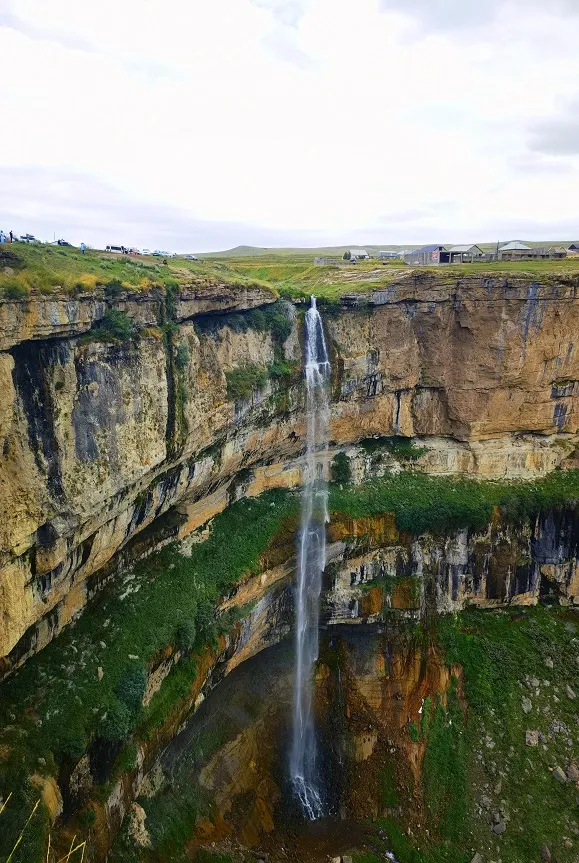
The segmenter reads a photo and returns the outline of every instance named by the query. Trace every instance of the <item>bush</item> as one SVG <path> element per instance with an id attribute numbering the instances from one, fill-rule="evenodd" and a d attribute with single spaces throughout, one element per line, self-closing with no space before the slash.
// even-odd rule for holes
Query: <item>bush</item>
<path id="1" fill-rule="evenodd" d="M 359 443 L 370 456 L 385 450 L 400 459 L 410 461 L 415 461 L 428 451 L 423 447 L 417 447 L 411 439 L 399 436 L 391 437 L 366 438 Z"/>
<path id="2" fill-rule="evenodd" d="M 147 677 L 144 666 L 138 666 L 129 670 L 120 681 L 117 687 L 117 695 L 120 700 L 128 709 L 133 717 L 137 715 L 142 707 L 142 703 L 146 688 Z"/>
<path id="3" fill-rule="evenodd" d="M 189 652 L 194 648 L 196 637 L 196 632 L 195 621 L 188 619 L 178 626 L 175 635 L 175 642 L 178 649 L 184 652 Z"/>
<path id="4" fill-rule="evenodd" d="M 81 826 L 86 830 L 90 829 L 94 825 L 96 821 L 96 815 L 94 811 L 91 807 L 87 807 L 82 810 L 79 815 L 78 819 Z"/>
<path id="5" fill-rule="evenodd" d="M 125 739 L 131 730 L 132 718 L 130 710 L 124 703 L 117 699 L 111 705 L 107 713 L 106 718 L 101 722 L 100 735 L 103 739 L 111 741 L 119 741 Z"/>
<path id="6" fill-rule="evenodd" d="M 2 292 L 5 297 L 16 300 L 26 298 L 29 292 L 25 285 L 17 279 L 9 279 L 2 284 Z"/>
<path id="7" fill-rule="evenodd" d="M 253 391 L 264 387 L 268 380 L 268 375 L 267 371 L 264 367 L 254 364 L 248 364 L 226 373 L 227 389 L 227 396 L 229 400 L 234 400 L 248 398 L 252 395 Z"/>
<path id="8" fill-rule="evenodd" d="M 109 281 L 105 286 L 105 296 L 109 298 L 118 298 L 124 291 L 123 285 L 120 280 L 115 278 Z"/>
<path id="9" fill-rule="evenodd" d="M 205 601 L 199 603 L 196 615 L 196 627 L 199 637 L 200 643 L 205 644 L 214 642 L 217 636 L 217 623 L 215 618 L 214 607 L 211 602 Z"/>
<path id="10" fill-rule="evenodd" d="M 96 337 L 101 337 L 106 340 L 119 341 L 123 341 L 131 338 L 133 334 L 133 324 L 126 312 L 115 309 L 108 309 L 92 334 Z"/>
<path id="11" fill-rule="evenodd" d="M 350 460 L 345 452 L 340 452 L 335 455 L 331 462 L 330 473 L 332 482 L 340 484 L 346 484 L 350 483 L 352 475 L 351 470 Z"/>
<path id="12" fill-rule="evenodd" d="M 87 734 L 84 729 L 74 724 L 68 725 L 61 731 L 55 744 L 55 749 L 61 754 L 69 757 L 74 760 L 79 760 L 87 748 L 88 742 Z"/>

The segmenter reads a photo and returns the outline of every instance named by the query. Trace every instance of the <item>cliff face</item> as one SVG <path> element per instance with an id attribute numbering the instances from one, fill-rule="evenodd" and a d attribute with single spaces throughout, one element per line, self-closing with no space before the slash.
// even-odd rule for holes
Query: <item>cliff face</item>
<path id="1" fill-rule="evenodd" d="M 105 317 L 105 299 L 1 301 L 0 382 L 3 398 L 0 410 L 0 621 L 0 651 L 6 671 L 43 646 L 76 615 L 114 571 L 114 556 L 123 549 L 139 554 L 163 537 L 187 534 L 238 496 L 298 483 L 304 432 L 298 371 L 290 370 L 300 362 L 299 315 L 286 303 L 284 312 L 292 327 L 280 337 L 245 310 L 270 304 L 274 298 L 266 289 L 218 286 L 204 289 L 184 286 L 175 299 L 154 292 L 140 299 L 121 297 L 114 304 L 134 321 L 139 337 L 114 343 L 85 337 L 91 326 Z M 577 444 L 579 395 L 579 303 L 574 285 L 468 279 L 450 285 L 439 275 L 405 281 L 350 308 L 347 300 L 324 315 L 333 355 L 332 446 L 344 449 L 371 435 L 418 436 L 426 450 L 420 466 L 433 473 L 463 472 L 487 476 L 534 476 L 573 461 Z M 265 372 L 237 399 L 227 377 L 233 370 L 259 369 Z M 370 469 L 357 454 L 359 473 Z M 135 538 L 146 528 L 146 539 L 140 546 Z M 281 377 L 271 369 L 286 363 Z"/>

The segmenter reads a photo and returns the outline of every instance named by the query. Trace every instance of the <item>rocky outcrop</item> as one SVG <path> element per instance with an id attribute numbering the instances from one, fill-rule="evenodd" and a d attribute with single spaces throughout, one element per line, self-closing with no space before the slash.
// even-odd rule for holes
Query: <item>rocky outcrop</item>
<path id="1" fill-rule="evenodd" d="M 290 368 L 300 363 L 299 312 L 285 304 L 292 331 L 281 345 L 272 328 L 243 311 L 272 302 L 272 293 L 263 288 L 184 284 L 170 303 L 163 293 L 119 297 L 114 304 L 133 319 L 139 337 L 119 343 L 79 337 L 104 316 L 110 300 L 92 297 L 1 302 L 0 384 L 3 396 L 0 412 L 0 647 L 5 673 L 41 647 L 78 614 L 113 572 L 115 556 L 132 546 L 142 554 L 159 540 L 196 528 L 239 495 L 298 483 L 304 430 L 300 376 Z M 431 472 L 533 477 L 574 459 L 578 442 L 579 375 L 577 286 L 562 280 L 539 285 L 527 280 L 466 279 L 450 283 L 443 274 L 405 280 L 351 308 L 350 299 L 325 311 L 324 320 L 332 352 L 333 382 L 330 427 L 333 448 L 347 448 L 375 435 L 416 437 L 426 450 L 420 465 Z M 228 376 L 234 369 L 259 368 L 266 374 L 241 398 L 228 390 Z M 358 472 L 371 471 L 376 467 L 357 450 Z"/>
<path id="2" fill-rule="evenodd" d="M 416 619 L 423 617 L 429 608 L 438 614 L 455 613 L 469 606 L 484 608 L 535 605 L 542 599 L 556 601 L 563 605 L 579 605 L 579 508 L 575 506 L 544 512 L 515 526 L 506 522 L 497 514 L 484 533 L 465 529 L 440 536 L 429 534 L 414 536 L 398 531 L 390 514 L 378 519 L 336 520 L 330 527 L 330 537 L 337 541 L 329 544 L 323 619 L 330 624 L 380 622 L 391 608 Z"/>

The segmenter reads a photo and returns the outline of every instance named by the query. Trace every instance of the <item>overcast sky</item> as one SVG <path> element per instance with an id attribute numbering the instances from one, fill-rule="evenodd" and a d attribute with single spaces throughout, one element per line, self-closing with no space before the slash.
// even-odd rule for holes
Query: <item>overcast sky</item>
<path id="1" fill-rule="evenodd" d="M 98 245 L 113 243 L 186 251 L 223 249 L 240 243 L 266 246 L 487 241 L 511 239 L 577 239 L 579 230 L 579 0 L 317 0 L 0 0 L 0 228 Z"/>

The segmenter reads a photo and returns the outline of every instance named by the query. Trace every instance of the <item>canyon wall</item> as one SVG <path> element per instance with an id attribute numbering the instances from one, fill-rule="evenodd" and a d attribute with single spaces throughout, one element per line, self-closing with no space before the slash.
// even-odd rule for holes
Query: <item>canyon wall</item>
<path id="1" fill-rule="evenodd" d="M 4 674 L 43 646 L 82 610 L 114 572 L 123 550 L 140 554 L 165 537 L 184 536 L 242 494 L 257 494 L 269 487 L 297 485 L 304 438 L 300 373 L 300 309 L 286 302 L 276 304 L 291 326 L 282 336 L 248 309 L 266 310 L 276 297 L 268 289 L 229 286 L 197 287 L 184 285 L 175 297 L 153 292 L 143 297 L 1 300 L 0 381 L 3 397 L 0 409 L 0 656 Z M 323 313 L 332 356 L 333 377 L 330 429 L 333 450 L 348 448 L 373 435 L 419 437 L 422 469 L 434 473 L 465 473 L 489 477 L 531 477 L 577 463 L 579 388 L 579 301 L 573 280 L 537 284 L 526 278 L 503 280 L 467 278 L 456 282 L 440 274 L 403 279 L 399 285 L 359 298 L 346 297 Z M 112 304 L 132 319 L 137 335 L 124 341 L 100 339 L 94 328 Z M 228 385 L 228 374 L 246 369 L 263 371 L 248 391 L 238 396 Z M 358 471 L 364 471 L 363 458 L 353 450 Z"/>

